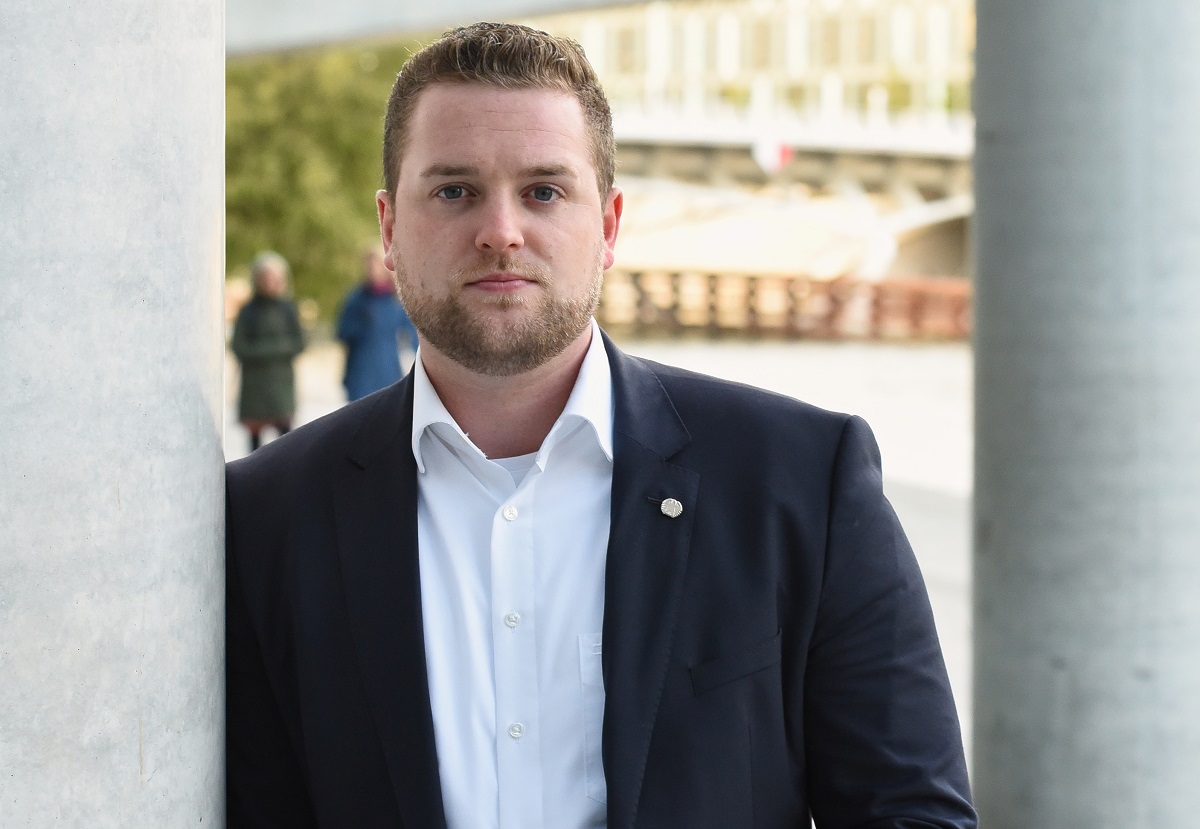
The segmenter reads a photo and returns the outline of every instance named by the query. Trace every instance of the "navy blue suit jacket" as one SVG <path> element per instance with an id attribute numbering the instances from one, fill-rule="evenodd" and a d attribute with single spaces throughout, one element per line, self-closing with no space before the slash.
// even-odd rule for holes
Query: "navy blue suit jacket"
<path id="1" fill-rule="evenodd" d="M 610 829 L 808 829 L 810 812 L 819 828 L 975 827 L 958 723 L 923 581 L 895 514 L 882 494 L 878 449 L 865 422 L 769 393 L 628 357 L 606 340 L 613 372 L 615 405 L 611 530 L 606 569 L 603 665 L 606 700 L 602 742 Z M 411 449 L 412 384 L 409 378 L 275 441 L 227 469 L 228 806 L 230 827 L 395 827 L 442 829 L 445 825 L 426 676 L 417 552 L 416 471 Z M 683 513 L 672 520 L 659 509 L 666 497 L 682 502 Z"/>

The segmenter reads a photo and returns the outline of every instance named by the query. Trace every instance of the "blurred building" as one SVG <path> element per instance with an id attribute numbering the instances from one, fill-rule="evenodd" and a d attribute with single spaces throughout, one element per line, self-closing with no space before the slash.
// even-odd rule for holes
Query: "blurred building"
<path id="1" fill-rule="evenodd" d="M 686 118 L 743 118 L 830 124 L 844 122 L 877 127 L 918 124 L 932 127 L 969 120 L 975 25 L 972 0 L 661 0 L 654 2 L 556 14 L 527 19 L 528 24 L 579 40 L 596 68 L 618 115 L 640 113 L 671 114 Z"/>
<path id="2" fill-rule="evenodd" d="M 694 305 L 694 324 L 713 328 L 724 311 L 738 308 L 736 328 L 780 312 L 780 328 L 801 326 L 806 299 L 794 297 L 769 310 L 767 297 L 779 278 L 789 291 L 829 304 L 813 285 L 847 279 L 862 282 L 867 305 L 881 305 L 880 280 L 907 280 L 902 307 L 930 304 L 926 296 L 956 291 L 946 331 L 965 331 L 965 288 L 918 280 L 968 275 L 973 121 L 970 106 L 975 20 L 972 0 L 659 0 L 523 18 L 523 23 L 580 41 L 613 104 L 620 183 L 626 194 L 626 218 L 614 268 L 606 282 L 605 322 L 667 318 L 676 327 Z"/>

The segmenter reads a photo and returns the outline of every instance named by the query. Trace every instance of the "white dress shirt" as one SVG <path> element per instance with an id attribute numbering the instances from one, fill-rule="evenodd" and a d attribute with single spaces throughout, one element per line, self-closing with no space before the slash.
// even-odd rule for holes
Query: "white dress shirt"
<path id="1" fill-rule="evenodd" d="M 438 397 L 418 357 L 414 370 L 413 452 L 418 468 L 418 535 L 425 650 L 443 801 L 449 829 L 589 829 L 606 825 L 606 793 L 600 745 L 604 698 L 601 670 L 601 639 L 606 551 L 609 534 L 612 469 L 612 379 L 598 327 L 593 320 L 591 343 L 566 406 L 536 454 L 510 459 L 488 459 L 454 421 Z"/>

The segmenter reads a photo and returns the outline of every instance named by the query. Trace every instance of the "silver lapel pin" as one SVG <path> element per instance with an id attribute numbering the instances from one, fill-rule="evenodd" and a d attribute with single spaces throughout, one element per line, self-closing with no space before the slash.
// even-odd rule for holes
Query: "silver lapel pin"
<path id="1" fill-rule="evenodd" d="M 667 498 L 661 502 L 660 509 L 663 514 L 673 519 L 679 517 L 683 511 L 683 506 L 681 502 L 673 498 Z"/>

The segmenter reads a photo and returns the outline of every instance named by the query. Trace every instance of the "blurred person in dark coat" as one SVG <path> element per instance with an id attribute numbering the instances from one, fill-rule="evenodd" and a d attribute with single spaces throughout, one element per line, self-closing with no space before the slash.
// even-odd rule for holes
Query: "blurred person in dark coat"
<path id="1" fill-rule="evenodd" d="M 264 252 L 255 257 L 251 267 L 254 292 L 249 302 L 243 307 L 236 320 L 230 347 L 241 365 L 241 381 L 239 399 L 239 419 L 249 432 L 251 452 L 259 447 L 263 429 L 269 426 L 284 434 L 290 430 L 296 407 L 293 359 L 304 349 L 304 338 L 295 304 L 286 295 L 290 273 L 287 261 L 275 252 Z"/>
<path id="2" fill-rule="evenodd" d="M 364 279 L 346 298 L 338 320 L 337 335 L 347 348 L 344 383 L 349 401 L 354 401 L 395 382 L 403 376 L 399 350 L 402 345 L 415 355 L 417 344 L 417 333 L 397 295 L 392 274 L 386 266 L 382 252 L 374 247 L 363 256 Z"/>

